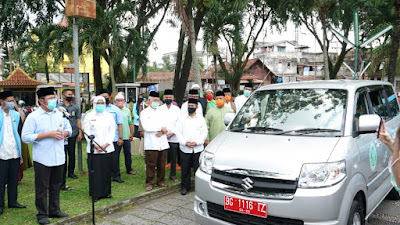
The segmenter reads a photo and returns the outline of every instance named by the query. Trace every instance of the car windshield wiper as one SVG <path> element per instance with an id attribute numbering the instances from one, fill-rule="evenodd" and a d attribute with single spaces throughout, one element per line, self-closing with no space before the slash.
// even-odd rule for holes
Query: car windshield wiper
<path id="1" fill-rule="evenodd" d="M 297 129 L 284 131 L 279 133 L 277 133 L 277 135 L 284 134 L 292 132 L 305 133 L 310 133 L 327 132 L 341 132 L 341 130 L 332 129 L 320 128 L 303 128 L 301 129 Z"/>
<path id="2" fill-rule="evenodd" d="M 230 129 L 230 131 L 236 132 L 240 132 L 246 129 L 246 130 L 257 131 L 284 131 L 281 129 L 269 127 L 255 126 L 254 127 L 240 128 L 234 129 Z"/>

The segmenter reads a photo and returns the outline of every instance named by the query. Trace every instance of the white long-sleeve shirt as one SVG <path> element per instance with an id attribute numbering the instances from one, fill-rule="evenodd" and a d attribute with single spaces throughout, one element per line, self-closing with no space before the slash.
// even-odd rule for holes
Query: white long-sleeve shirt
<path id="1" fill-rule="evenodd" d="M 245 95 L 241 95 L 237 97 L 236 96 L 235 102 L 236 108 L 236 112 L 238 112 L 245 103 L 247 101 L 248 97 L 243 96 Z"/>
<path id="2" fill-rule="evenodd" d="M 161 131 L 161 127 L 166 127 L 165 121 L 163 115 L 160 111 L 156 110 L 155 111 L 152 107 L 148 107 L 140 113 L 140 119 L 142 127 L 144 131 L 144 150 L 156 150 L 161 151 L 169 148 L 168 140 L 165 134 L 160 137 L 156 136 L 157 132 Z"/>
<path id="3" fill-rule="evenodd" d="M 187 116 L 189 115 L 188 110 L 188 101 L 187 101 L 183 103 L 181 107 L 181 117 Z M 198 106 L 196 110 L 196 115 L 201 115 L 203 118 L 203 111 L 202 106 L 200 102 L 198 102 Z"/>
<path id="4" fill-rule="evenodd" d="M 177 124 L 179 120 L 180 112 L 181 114 L 180 108 L 172 104 L 171 104 L 169 109 L 167 105 L 168 104 L 163 104 L 162 106 L 158 107 L 156 111 L 159 111 L 160 115 L 161 114 L 165 124 L 168 131 L 168 133 L 176 133 L 175 129 Z M 173 135 L 169 140 L 168 138 L 168 142 L 173 143 L 178 143 L 178 139 L 177 139 L 176 135 Z"/>
<path id="5" fill-rule="evenodd" d="M 185 153 L 196 153 L 200 152 L 204 150 L 204 146 L 203 145 L 207 137 L 207 131 L 208 133 L 206 122 L 203 116 L 196 113 L 194 117 L 187 116 L 181 117 L 177 125 L 176 129 L 176 133 L 179 143 L 181 151 Z M 193 148 L 186 146 L 186 142 L 196 142 L 197 146 Z"/>
<path id="6" fill-rule="evenodd" d="M 95 136 L 94 140 L 100 145 L 109 144 L 105 150 L 110 153 L 115 151 L 113 143 L 115 135 L 116 125 L 114 118 L 112 114 L 107 112 L 99 113 L 94 110 L 86 115 L 84 121 L 83 127 L 85 132 L 89 135 L 93 135 Z M 85 136 L 87 143 L 87 153 L 90 153 L 90 139 L 86 136 Z M 94 154 L 105 154 L 105 152 L 100 152 L 94 149 Z"/>

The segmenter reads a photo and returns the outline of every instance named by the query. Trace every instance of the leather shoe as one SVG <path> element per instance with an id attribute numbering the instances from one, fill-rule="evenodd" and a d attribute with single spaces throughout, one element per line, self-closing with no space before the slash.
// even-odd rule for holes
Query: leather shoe
<path id="1" fill-rule="evenodd" d="M 26 208 L 26 206 L 24 205 L 22 205 L 18 203 L 14 204 L 16 205 L 10 206 L 8 207 L 11 208 Z"/>
<path id="2" fill-rule="evenodd" d="M 50 218 L 58 218 L 67 217 L 68 215 L 68 214 L 60 212 L 57 213 L 52 215 L 49 215 Z"/>
<path id="3" fill-rule="evenodd" d="M 47 217 L 43 217 L 43 218 L 38 219 L 38 223 L 41 224 L 49 224 L 50 222 L 48 218 Z"/>
<path id="4" fill-rule="evenodd" d="M 73 173 L 69 173 L 71 174 L 68 174 L 68 178 L 69 177 L 73 179 L 78 179 L 78 176 Z"/>
<path id="5" fill-rule="evenodd" d="M 146 191 L 150 191 L 154 188 L 150 185 L 148 186 L 146 186 Z"/>
<path id="6" fill-rule="evenodd" d="M 125 182 L 123 180 L 119 178 L 116 178 L 112 180 L 119 183 L 121 183 Z"/>
<path id="7" fill-rule="evenodd" d="M 189 192 L 185 189 L 181 189 L 180 193 L 181 191 L 181 195 L 185 195 Z"/>
<path id="8" fill-rule="evenodd" d="M 0 208 L 0 215 L 4 214 L 3 213 L 3 208 Z"/>

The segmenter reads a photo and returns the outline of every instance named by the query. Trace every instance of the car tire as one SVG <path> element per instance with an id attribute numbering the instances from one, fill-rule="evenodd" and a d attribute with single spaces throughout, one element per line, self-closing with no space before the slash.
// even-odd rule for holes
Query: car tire
<path id="1" fill-rule="evenodd" d="M 347 225 L 365 225 L 365 218 L 364 211 L 364 207 L 360 202 L 358 199 L 354 199 L 351 206 L 349 215 Z"/>
<path id="2" fill-rule="evenodd" d="M 400 200 L 400 196 L 399 192 L 397 192 L 393 187 L 391 190 L 387 195 L 387 199 L 392 200 Z"/>

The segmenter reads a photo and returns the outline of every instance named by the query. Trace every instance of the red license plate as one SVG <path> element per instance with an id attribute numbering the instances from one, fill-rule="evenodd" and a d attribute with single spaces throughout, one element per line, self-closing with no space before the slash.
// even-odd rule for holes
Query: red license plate
<path id="1" fill-rule="evenodd" d="M 225 196 L 224 200 L 224 209 L 227 210 L 250 215 L 266 218 L 267 216 L 267 204 L 262 202 L 255 201 L 243 199 L 227 196 Z"/>

